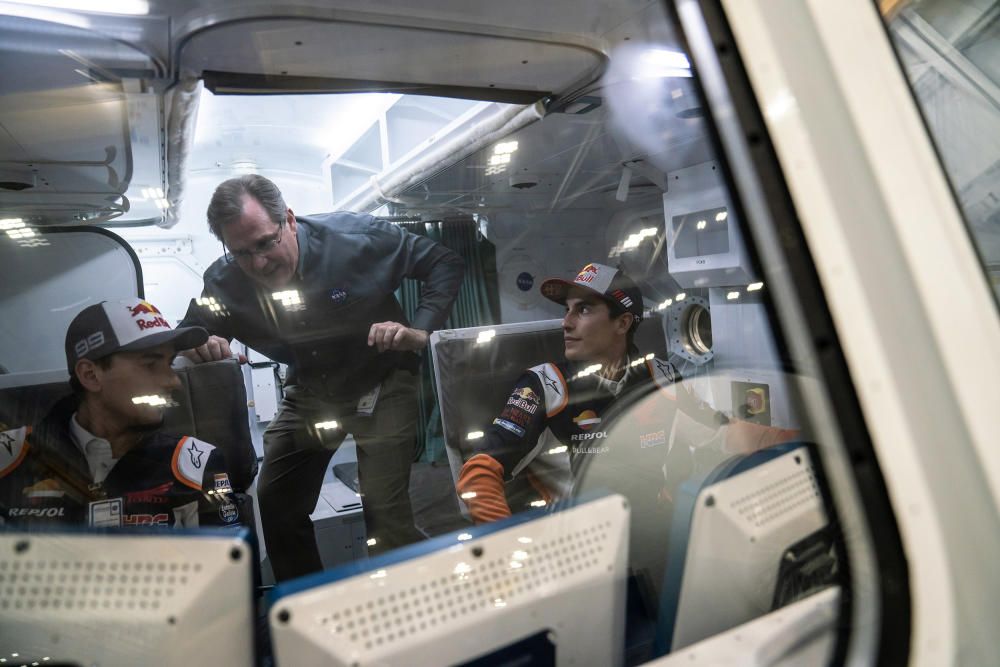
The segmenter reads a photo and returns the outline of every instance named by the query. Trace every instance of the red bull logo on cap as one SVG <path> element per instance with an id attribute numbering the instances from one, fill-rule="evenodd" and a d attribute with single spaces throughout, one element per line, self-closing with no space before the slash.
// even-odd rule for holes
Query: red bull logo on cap
<path id="1" fill-rule="evenodd" d="M 591 263 L 582 268 L 573 282 L 579 283 L 591 283 L 599 273 L 599 269 L 597 265 Z"/>
<path id="2" fill-rule="evenodd" d="M 137 317 L 143 314 L 161 315 L 160 311 L 155 306 L 148 302 L 141 299 L 135 306 L 129 306 L 128 309 L 132 317 Z"/>
<path id="3" fill-rule="evenodd" d="M 159 310 L 147 301 L 141 300 L 134 306 L 127 306 L 128 311 L 139 329 L 143 331 L 151 329 L 160 328 L 170 329 L 170 325 L 162 316 Z"/>

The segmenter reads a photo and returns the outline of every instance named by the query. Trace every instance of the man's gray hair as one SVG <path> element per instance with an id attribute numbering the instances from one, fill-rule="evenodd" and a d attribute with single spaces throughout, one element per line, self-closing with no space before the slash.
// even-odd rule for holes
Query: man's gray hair
<path id="1" fill-rule="evenodd" d="M 249 174 L 243 176 L 226 180 L 216 188 L 207 210 L 207 218 L 210 231 L 222 242 L 222 227 L 239 219 L 242 214 L 244 196 L 251 196 L 262 206 L 272 220 L 279 226 L 285 222 L 287 207 L 280 191 L 274 183 L 265 177 L 255 174 Z"/>

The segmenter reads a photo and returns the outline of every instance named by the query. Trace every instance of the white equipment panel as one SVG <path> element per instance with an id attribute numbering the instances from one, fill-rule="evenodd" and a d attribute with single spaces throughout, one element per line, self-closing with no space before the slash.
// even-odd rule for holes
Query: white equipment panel
<path id="1" fill-rule="evenodd" d="M 644 667 L 689 667 L 693 665 L 740 665 L 744 667 L 792 667 L 802 665 L 820 665 L 829 664 L 834 646 L 841 594 L 838 586 L 832 586 L 764 616 L 645 664 Z"/>
<path id="2" fill-rule="evenodd" d="M 799 448 L 702 490 L 696 503 L 672 643 L 675 650 L 767 613 L 771 606 L 781 559 L 787 548 L 827 525 L 827 518 L 810 458 L 805 448 Z"/>
<path id="3" fill-rule="evenodd" d="M 346 578 L 310 586 L 278 598 L 269 613 L 275 657 L 279 664 L 376 665 L 433 665 L 460 664 L 545 632 L 554 650 L 556 665 L 620 665 L 623 657 L 625 592 L 629 517 L 626 500 L 616 494 L 531 521 L 523 521 L 479 537 L 466 533 L 434 539 L 438 547 L 428 553 Z"/>
<path id="4" fill-rule="evenodd" d="M 18 653 L 17 664 L 63 663 L 107 667 L 146 665 L 249 665 L 253 663 L 252 553 L 246 541 L 237 537 L 201 535 L 113 535 L 13 533 L 0 533 L 0 646 L 6 654 Z"/>

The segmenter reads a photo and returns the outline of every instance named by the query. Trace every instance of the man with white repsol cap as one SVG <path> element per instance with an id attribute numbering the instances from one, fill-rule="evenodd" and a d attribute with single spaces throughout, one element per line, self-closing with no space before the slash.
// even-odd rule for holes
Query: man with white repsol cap
<path id="1" fill-rule="evenodd" d="M 105 301 L 85 308 L 71 322 L 66 333 L 65 350 L 73 395 L 61 400 L 39 424 L 0 432 L 0 525 L 84 524 L 96 527 L 232 525 L 240 521 L 222 451 L 196 438 L 171 436 L 160 432 L 164 411 L 172 402 L 170 396 L 181 384 L 170 365 L 178 352 L 205 343 L 209 334 L 198 327 L 173 329 L 155 306 L 139 298 L 122 301 Z"/>

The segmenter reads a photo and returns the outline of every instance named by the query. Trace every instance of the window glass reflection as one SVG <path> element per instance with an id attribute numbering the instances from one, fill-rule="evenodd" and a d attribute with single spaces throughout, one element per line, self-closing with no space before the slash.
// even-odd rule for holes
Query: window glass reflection
<path id="1" fill-rule="evenodd" d="M 660 6 L 585 2 L 575 22 L 587 39 L 610 45 L 607 73 L 565 99 L 554 94 L 527 107 L 442 94 L 512 99 L 491 81 L 412 94 L 218 95 L 187 85 L 201 104 L 182 178 L 184 196 L 159 186 L 161 137 L 132 156 L 144 161 L 126 195 L 136 204 L 128 220 L 177 220 L 173 227 L 118 228 L 119 237 L 81 242 L 25 217 L 0 220 L 0 260 L 22 278 L 0 286 L 7 328 L 0 349 L 0 475 L 5 527 L 35 529 L 48 520 L 92 528 L 245 528 L 259 538 L 260 558 L 252 564 L 263 585 L 311 586 L 304 577 L 352 564 L 373 608 L 388 590 L 395 619 L 416 637 L 406 607 L 440 610 L 443 628 L 480 613 L 517 613 L 565 595 L 563 611 L 578 611 L 589 596 L 619 619 L 598 631 L 581 624 L 573 636 L 610 654 L 624 641 L 632 665 L 801 603 L 832 608 L 844 573 L 835 516 L 824 501 L 819 451 L 839 445 L 798 413 L 797 386 L 811 379 L 776 341 L 765 287 L 698 97 L 691 65 Z M 323 626 L 317 636 L 377 654 L 375 613 L 338 588 L 336 607 L 275 607 L 269 611 L 276 646 L 303 646 L 292 634 L 303 617 Z M 512 91 L 537 91 L 566 75 L 563 59 L 536 45 L 540 58 L 517 56 Z M 455 52 L 425 38 L 419 58 L 487 65 L 491 56 L 465 33 L 471 45 Z M 436 577 L 392 558 L 427 546 Z M 422 587 L 433 583 L 464 601 L 442 611 Z M 134 110 L 137 133 L 154 121 L 145 102 Z M 552 651 L 547 628 L 528 638 Z M 502 628 L 486 615 L 480 628 Z M 604 54 L 573 46 L 589 59 Z"/>
<path id="2" fill-rule="evenodd" d="M 996 297 L 1000 300 L 1000 236 L 997 232 L 1000 215 L 997 198 L 1000 187 L 1000 70 L 1000 24 L 994 7 L 942 0 L 885 7 L 884 18 L 914 94 L 958 200 L 970 235 Z"/>

